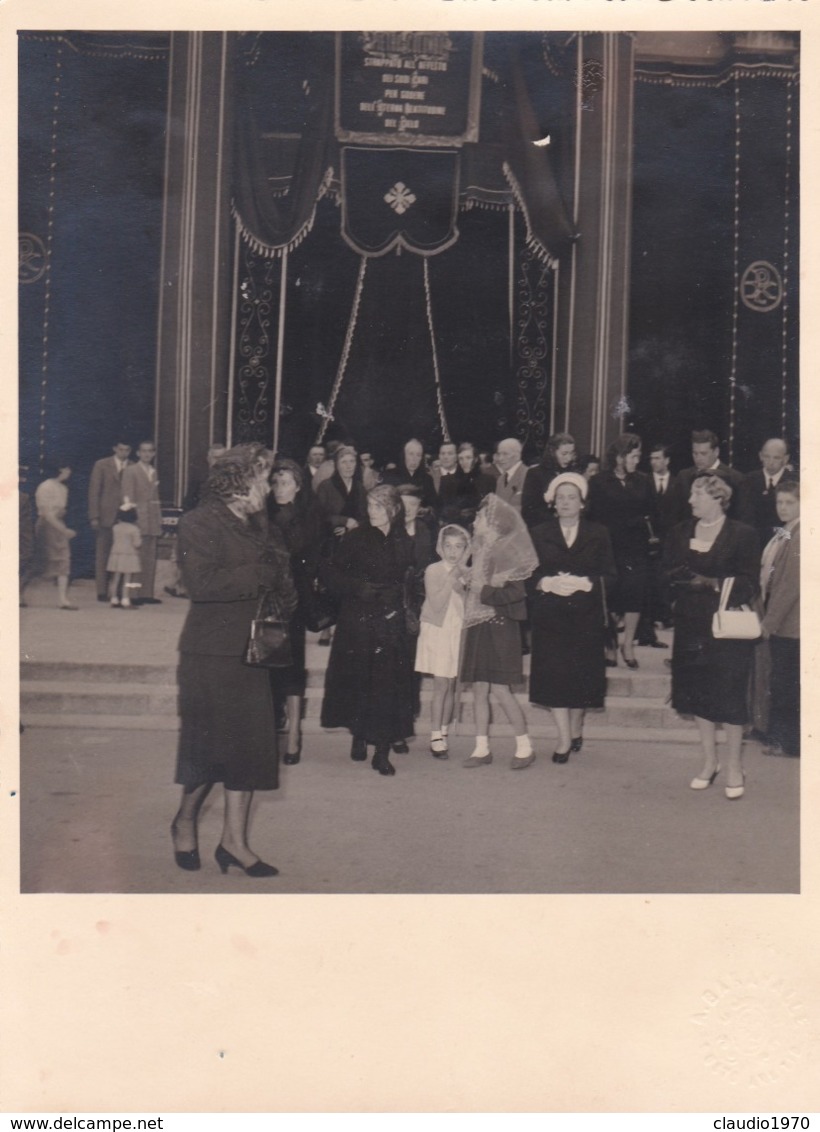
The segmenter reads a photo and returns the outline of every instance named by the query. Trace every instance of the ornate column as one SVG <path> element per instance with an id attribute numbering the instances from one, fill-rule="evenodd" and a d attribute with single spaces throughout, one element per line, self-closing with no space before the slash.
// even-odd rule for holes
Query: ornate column
<path id="1" fill-rule="evenodd" d="M 575 436 L 580 450 L 601 453 L 621 428 L 625 404 L 629 301 L 634 46 L 632 36 L 626 33 L 579 34 L 577 46 L 573 223 L 580 235 L 569 257 L 561 262 L 558 280 L 558 307 L 555 343 L 554 430 L 569 430 Z"/>
<path id="2" fill-rule="evenodd" d="M 225 440 L 230 336 L 230 299 L 232 252 L 230 202 L 231 136 L 231 36 L 227 33 L 183 32 L 171 36 L 160 298 L 157 344 L 156 415 L 157 458 L 163 503 L 180 506 L 193 469 L 203 475 L 208 445 Z"/>

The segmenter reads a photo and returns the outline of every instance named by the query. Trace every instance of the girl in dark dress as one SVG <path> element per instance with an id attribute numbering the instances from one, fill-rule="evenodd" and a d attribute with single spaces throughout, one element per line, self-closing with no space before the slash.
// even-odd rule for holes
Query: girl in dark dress
<path id="1" fill-rule="evenodd" d="M 584 710 L 603 707 L 606 688 L 605 659 L 605 605 L 603 589 L 615 581 L 617 574 L 607 528 L 581 518 L 588 487 L 586 479 L 578 473 L 564 473 L 552 479 L 544 498 L 554 508 L 555 516 L 530 531 L 539 562 L 528 583 L 532 637 L 530 702 L 551 708 L 558 732 L 558 745 L 552 757 L 555 763 L 567 763 L 571 752 L 582 750 Z"/>
<path id="2" fill-rule="evenodd" d="M 266 539 L 265 525 L 257 522 L 268 495 L 271 455 L 252 445 L 228 451 L 210 470 L 207 499 L 180 519 L 178 531 L 180 566 L 191 603 L 179 644 L 180 657 L 178 670 L 180 731 L 175 781 L 183 786 L 181 803 L 171 829 L 177 865 L 190 871 L 200 868 L 196 818 L 214 782 L 223 782 L 225 807 L 222 837 L 215 858 L 224 874 L 232 864 L 253 877 L 273 876 L 278 870 L 259 860 L 247 843 L 248 814 L 253 791 L 277 789 L 278 783 L 273 708 L 266 671 L 241 663 L 261 591 L 272 590 L 285 618 L 295 609 L 296 597 L 286 555 L 276 552 Z"/>
<path id="3" fill-rule="evenodd" d="M 281 457 L 275 464 L 272 475 L 272 490 L 268 500 L 269 532 L 276 542 L 287 550 L 299 600 L 289 624 L 293 664 L 287 668 L 271 668 L 269 672 L 275 706 L 287 705 L 288 739 L 283 761 L 287 766 L 300 763 L 302 742 L 301 729 L 302 704 L 306 689 L 305 638 L 306 631 L 304 603 L 307 599 L 316 571 L 322 534 L 322 518 L 312 491 L 303 491 L 303 471 L 295 461 Z"/>
<path id="4" fill-rule="evenodd" d="M 323 728 L 348 728 L 353 736 L 351 759 L 362 762 L 367 756 L 367 744 L 376 746 L 371 766 L 384 776 L 396 773 L 388 758 L 391 744 L 413 734 L 412 685 L 412 660 L 408 642 L 404 600 L 406 579 L 413 568 L 413 550 L 404 526 L 404 510 L 396 487 L 381 484 L 367 493 L 368 522 L 348 533 L 339 541 L 331 560 L 319 564 L 320 579 L 340 600 L 340 610 L 327 670 L 321 720 Z"/>
<path id="5" fill-rule="evenodd" d="M 719 596 L 724 577 L 734 577 L 730 607 L 750 602 L 758 591 L 760 560 L 759 541 L 755 529 L 726 517 L 733 488 L 718 475 L 705 473 L 694 478 L 688 498 L 694 517 L 672 528 L 664 548 L 664 570 L 674 589 L 674 640 L 672 660 L 672 706 L 678 712 L 694 715 L 700 732 L 704 761 L 702 770 L 690 783 L 692 790 L 707 789 L 720 771 L 715 742 L 717 725 L 722 722 L 726 738 L 726 797 L 733 800 L 743 796 L 744 782 L 741 759 L 743 728 L 748 719 L 747 690 L 754 641 L 714 638 L 711 621 L 719 606 Z"/>
<path id="6" fill-rule="evenodd" d="M 609 531 L 618 574 L 617 583 L 612 591 L 610 606 L 613 612 L 623 616 L 623 640 L 620 651 L 625 664 L 631 669 L 638 669 L 638 663 L 634 655 L 634 640 L 650 577 L 649 528 L 647 521 L 654 519 L 654 505 L 649 477 L 636 470 L 641 457 L 641 438 L 634 434 L 624 433 L 616 439 L 606 453 L 605 470 L 590 480 L 589 515 L 591 520 L 602 523 Z M 615 663 L 614 655 L 609 662 Z"/>
<path id="7" fill-rule="evenodd" d="M 525 581 L 536 567 L 538 561 L 525 525 L 518 511 L 494 493 L 486 497 L 477 514 L 474 525 L 470 576 L 465 583 L 465 634 L 460 674 L 461 682 L 473 684 L 476 727 L 476 747 L 462 765 L 468 768 L 491 764 L 493 758 L 489 748 L 490 692 L 500 702 L 512 725 L 516 740 L 516 753 L 510 765 L 514 770 L 531 766 L 535 759 L 527 731 L 526 720 L 512 690 L 512 685 L 523 683 L 522 652 L 520 624 L 527 617 Z"/>

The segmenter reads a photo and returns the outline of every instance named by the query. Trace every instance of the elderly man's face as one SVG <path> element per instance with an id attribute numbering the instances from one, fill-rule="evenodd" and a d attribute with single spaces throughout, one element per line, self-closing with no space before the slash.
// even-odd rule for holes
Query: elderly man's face
<path id="1" fill-rule="evenodd" d="M 408 471 L 412 473 L 420 466 L 423 456 L 423 450 L 421 444 L 416 441 L 410 441 L 405 445 L 404 450 L 405 464 Z"/>
<path id="2" fill-rule="evenodd" d="M 308 463 L 311 467 L 318 468 L 323 462 L 325 458 L 325 449 L 321 446 L 312 446 L 308 453 Z"/>
<path id="3" fill-rule="evenodd" d="M 775 438 L 766 442 L 758 455 L 766 475 L 773 476 L 777 475 L 788 462 L 789 456 L 788 450 L 784 442 Z"/>
<path id="4" fill-rule="evenodd" d="M 502 472 L 506 472 L 521 460 L 521 447 L 514 441 L 503 441 L 498 445 L 496 463 Z"/>

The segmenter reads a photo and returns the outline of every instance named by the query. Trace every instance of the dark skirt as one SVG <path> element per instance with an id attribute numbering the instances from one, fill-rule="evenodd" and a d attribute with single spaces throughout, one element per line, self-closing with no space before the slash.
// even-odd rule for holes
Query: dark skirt
<path id="1" fill-rule="evenodd" d="M 181 724 L 175 781 L 184 786 L 195 786 L 208 782 L 223 782 L 226 789 L 240 791 L 277 789 L 278 785 L 278 758 L 272 700 L 267 670 L 244 666 L 239 657 L 181 653 L 178 669 L 179 709 Z"/>
<path id="2" fill-rule="evenodd" d="M 562 624 L 537 623 L 533 621 L 531 633 L 532 648 L 529 698 L 531 702 L 546 707 L 581 709 L 603 708 L 606 691 L 606 676 L 603 626 L 599 614 L 591 625 L 588 618 L 574 625 L 567 620 Z"/>
<path id="3" fill-rule="evenodd" d="M 275 696 L 283 697 L 292 696 L 304 697 L 307 683 L 306 658 L 306 629 L 299 610 L 289 621 L 289 629 L 293 662 L 288 668 L 269 668 L 270 686 Z"/>
<path id="4" fill-rule="evenodd" d="M 644 607 L 650 579 L 648 558 L 637 554 L 626 554 L 620 555 L 616 552 L 615 556 L 618 576 L 616 584 L 609 594 L 609 606 L 612 611 L 621 615 L 632 612 L 639 613 Z"/>
<path id="5" fill-rule="evenodd" d="M 711 722 L 742 725 L 748 722 L 748 694 L 750 670 L 755 641 L 715 639 L 711 633 L 712 595 L 699 593 L 681 595 L 674 606 L 675 625 L 672 660 L 672 708 L 681 714 L 694 715 Z"/>
<path id="6" fill-rule="evenodd" d="M 468 627 L 464 639 L 460 678 L 463 683 L 488 682 L 503 685 L 523 684 L 521 632 L 519 622 L 499 615 L 492 620 Z"/>
<path id="7" fill-rule="evenodd" d="M 414 735 L 413 695 L 413 663 L 407 635 L 399 619 L 403 614 L 396 613 L 388 622 L 382 614 L 369 613 L 350 603 L 342 611 L 333 641 L 326 677 L 320 724 L 327 728 L 348 728 L 352 735 L 373 744 L 382 745 Z"/>

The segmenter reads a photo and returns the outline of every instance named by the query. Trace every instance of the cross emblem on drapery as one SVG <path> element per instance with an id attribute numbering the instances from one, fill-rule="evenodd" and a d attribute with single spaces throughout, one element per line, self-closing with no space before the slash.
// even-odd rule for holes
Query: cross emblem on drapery
<path id="1" fill-rule="evenodd" d="M 384 199 L 397 214 L 401 215 L 409 209 L 415 202 L 417 198 L 403 182 L 398 182 L 384 195 Z"/>

